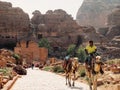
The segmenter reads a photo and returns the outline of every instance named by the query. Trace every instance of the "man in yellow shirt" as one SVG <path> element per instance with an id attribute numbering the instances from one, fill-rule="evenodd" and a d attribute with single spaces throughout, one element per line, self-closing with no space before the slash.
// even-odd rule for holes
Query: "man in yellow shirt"
<path id="1" fill-rule="evenodd" d="M 97 50 L 97 48 L 93 43 L 93 41 L 89 41 L 89 45 L 86 46 L 85 50 L 87 55 L 90 54 L 90 55 L 94 54 Z"/>
<path id="2" fill-rule="evenodd" d="M 89 65 L 92 70 L 92 59 L 96 57 L 96 54 L 97 48 L 93 43 L 93 41 L 89 41 L 89 45 L 86 46 L 85 51 L 87 55 L 87 57 L 85 61 L 85 64 Z M 100 67 L 100 71 L 102 75 L 104 73 L 102 69 L 102 67 Z M 95 73 L 94 70 L 93 73 Z M 93 62 L 94 64 L 94 61 Z"/>
<path id="3" fill-rule="evenodd" d="M 94 45 L 92 39 L 90 42 L 89 40 L 89 45 L 86 46 L 85 51 L 87 55 L 87 57 L 85 61 L 85 65 L 86 63 L 88 67 L 89 66 L 91 69 L 92 65 L 91 67 L 92 63 L 92 58 L 95 58 L 95 54 L 97 50 L 97 47 Z"/>

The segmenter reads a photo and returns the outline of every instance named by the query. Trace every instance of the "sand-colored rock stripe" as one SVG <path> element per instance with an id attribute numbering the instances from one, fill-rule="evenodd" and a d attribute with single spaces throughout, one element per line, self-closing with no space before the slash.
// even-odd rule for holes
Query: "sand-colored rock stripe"
<path id="1" fill-rule="evenodd" d="M 13 80 L 8 81 L 8 83 L 3 87 L 4 88 L 0 90 L 10 90 L 10 89 L 14 84 L 16 81 L 20 76 L 18 74 L 17 76 L 13 78 Z"/>

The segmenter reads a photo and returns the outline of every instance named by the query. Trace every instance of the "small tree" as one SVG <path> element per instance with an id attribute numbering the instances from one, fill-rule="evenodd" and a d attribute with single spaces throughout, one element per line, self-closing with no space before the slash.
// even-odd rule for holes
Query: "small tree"
<path id="1" fill-rule="evenodd" d="M 20 60 L 20 55 L 16 54 L 13 54 L 14 59 L 15 58 L 17 66 L 19 64 Z"/>
<path id="2" fill-rule="evenodd" d="M 79 58 L 80 62 L 84 62 L 86 58 L 86 54 L 84 48 L 83 47 L 79 47 L 77 51 L 77 57 Z"/>
<path id="3" fill-rule="evenodd" d="M 39 42 L 39 47 L 44 47 L 49 49 L 50 48 L 50 44 L 46 38 L 42 38 Z"/>
<path id="4" fill-rule="evenodd" d="M 38 45 L 39 43 L 39 47 L 44 47 L 48 49 L 49 53 L 50 53 L 52 49 L 50 45 L 50 44 L 46 38 L 42 38 L 39 42 Z"/>
<path id="5" fill-rule="evenodd" d="M 75 44 L 71 44 L 71 46 L 70 44 L 67 50 L 67 55 L 72 55 L 74 51 L 75 47 Z"/>

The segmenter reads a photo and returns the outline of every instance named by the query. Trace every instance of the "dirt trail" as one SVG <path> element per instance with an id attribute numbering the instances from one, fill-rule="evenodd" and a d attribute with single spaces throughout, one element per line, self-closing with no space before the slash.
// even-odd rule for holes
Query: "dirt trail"
<path id="1" fill-rule="evenodd" d="M 65 78 L 50 72 L 42 71 L 38 69 L 36 69 L 36 68 L 32 70 L 30 67 L 28 70 L 27 68 L 27 73 L 28 71 L 27 75 L 23 76 L 16 81 L 16 82 L 10 90 L 89 90 L 89 89 L 88 85 L 82 83 L 76 82 L 75 85 L 76 83 L 75 87 L 69 87 L 65 85 Z"/>

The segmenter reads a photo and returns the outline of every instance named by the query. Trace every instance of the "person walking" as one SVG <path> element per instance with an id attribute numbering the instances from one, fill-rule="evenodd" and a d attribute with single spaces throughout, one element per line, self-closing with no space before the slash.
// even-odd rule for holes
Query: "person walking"
<path id="1" fill-rule="evenodd" d="M 33 70 L 34 66 L 34 63 L 32 63 L 31 67 Z"/>

